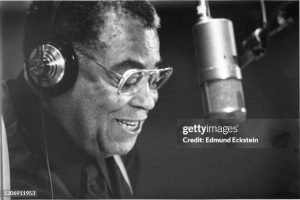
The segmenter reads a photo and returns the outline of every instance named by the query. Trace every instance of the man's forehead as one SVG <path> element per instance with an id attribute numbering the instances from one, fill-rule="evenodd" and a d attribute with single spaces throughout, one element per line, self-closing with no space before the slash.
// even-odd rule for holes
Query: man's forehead
<path id="1" fill-rule="evenodd" d="M 110 67 L 114 66 L 117 68 L 122 67 L 126 67 L 125 63 L 126 64 L 134 64 L 129 66 L 136 66 L 136 68 L 156 68 L 156 63 L 160 61 L 159 46 L 159 42 L 157 32 L 157 30 L 144 27 L 144 25 L 138 20 L 131 17 L 125 16 L 121 18 L 114 13 L 108 13 L 105 25 L 101 31 L 102 32 L 98 40 L 105 44 L 105 48 L 103 58 L 105 63 Z M 136 65 L 138 63 L 142 64 L 140 66 Z M 135 61 L 133 62 L 128 62 L 126 61 Z"/>
<path id="2" fill-rule="evenodd" d="M 120 42 L 125 40 L 128 42 L 141 42 L 140 40 L 145 39 L 142 37 L 146 34 L 148 40 L 152 40 L 152 43 L 159 38 L 157 36 L 157 32 L 156 28 L 146 28 L 143 22 L 139 19 L 135 18 L 128 14 L 121 13 L 110 11 L 108 11 L 105 15 L 105 21 L 100 31 L 99 40 L 104 43 L 108 46 L 115 42 Z M 136 37 L 139 36 L 141 37 Z"/>

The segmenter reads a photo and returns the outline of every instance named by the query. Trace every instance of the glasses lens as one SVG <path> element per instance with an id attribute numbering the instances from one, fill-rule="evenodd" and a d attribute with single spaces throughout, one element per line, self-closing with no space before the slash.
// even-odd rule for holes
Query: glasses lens
<path id="1" fill-rule="evenodd" d="M 134 92 L 138 89 L 139 85 L 139 84 L 143 78 L 144 76 L 144 72 L 140 71 L 141 72 L 136 72 L 130 75 L 125 81 L 122 87 L 121 88 L 121 93 L 127 93 Z"/>
<path id="2" fill-rule="evenodd" d="M 152 74 L 150 80 L 150 88 L 153 89 L 158 89 L 162 87 L 170 77 L 172 73 L 173 69 L 171 68 L 166 68 L 168 69 L 164 69 Z"/>
<path id="3" fill-rule="evenodd" d="M 145 70 L 132 73 L 124 82 L 120 89 L 120 93 L 133 93 L 140 89 L 143 85 L 145 83 L 149 80 L 149 87 L 156 90 L 160 88 L 168 80 L 172 73 L 173 69 L 171 68 L 166 68 L 166 69 L 146 71 Z"/>

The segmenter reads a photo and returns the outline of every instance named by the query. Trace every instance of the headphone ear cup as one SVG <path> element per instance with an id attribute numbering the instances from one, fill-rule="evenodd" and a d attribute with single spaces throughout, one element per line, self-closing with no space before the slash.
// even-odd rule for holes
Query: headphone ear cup
<path id="1" fill-rule="evenodd" d="M 56 40 L 50 40 L 48 41 L 44 41 L 40 44 L 34 47 L 26 59 L 25 68 L 28 80 L 32 86 L 38 90 L 41 90 L 43 94 L 50 97 L 54 97 L 59 95 L 65 92 L 73 87 L 77 78 L 78 72 L 78 62 L 77 57 L 75 53 L 71 44 L 67 42 L 60 42 Z"/>

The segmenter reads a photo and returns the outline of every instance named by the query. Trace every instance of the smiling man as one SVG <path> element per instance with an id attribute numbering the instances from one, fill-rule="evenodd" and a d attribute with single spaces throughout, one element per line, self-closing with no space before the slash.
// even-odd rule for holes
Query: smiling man
<path id="1" fill-rule="evenodd" d="M 25 27 L 24 47 L 25 69 L 16 80 L 11 80 L 3 85 L 2 105 L 4 119 L 7 130 L 11 169 L 11 184 L 13 190 L 31 190 L 36 192 L 38 198 L 133 198 L 133 192 L 131 183 L 120 155 L 128 154 L 129 165 L 134 166 L 130 155 L 150 110 L 154 108 L 158 98 L 158 90 L 168 79 L 172 73 L 172 68 L 162 68 L 159 50 L 159 42 L 157 31 L 159 20 L 154 8 L 148 3 L 143 1 L 101 1 L 99 2 L 34 2 L 30 7 Z"/>

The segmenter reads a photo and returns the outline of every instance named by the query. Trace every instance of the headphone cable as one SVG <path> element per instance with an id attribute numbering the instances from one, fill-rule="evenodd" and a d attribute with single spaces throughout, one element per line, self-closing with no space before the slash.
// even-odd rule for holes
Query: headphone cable
<path id="1" fill-rule="evenodd" d="M 46 130 L 45 123 L 45 119 L 44 114 L 43 105 L 45 102 L 44 98 L 43 97 L 41 83 L 42 85 L 42 81 L 39 80 L 40 84 L 39 83 L 39 88 L 40 104 L 40 108 L 41 114 L 40 112 L 41 117 L 42 125 L 43 134 L 44 144 L 46 159 L 47 170 L 48 174 L 50 187 L 51 195 L 51 199 L 53 199 L 54 194 L 53 190 L 53 186 L 51 172 L 49 159 L 48 146 Z"/>

